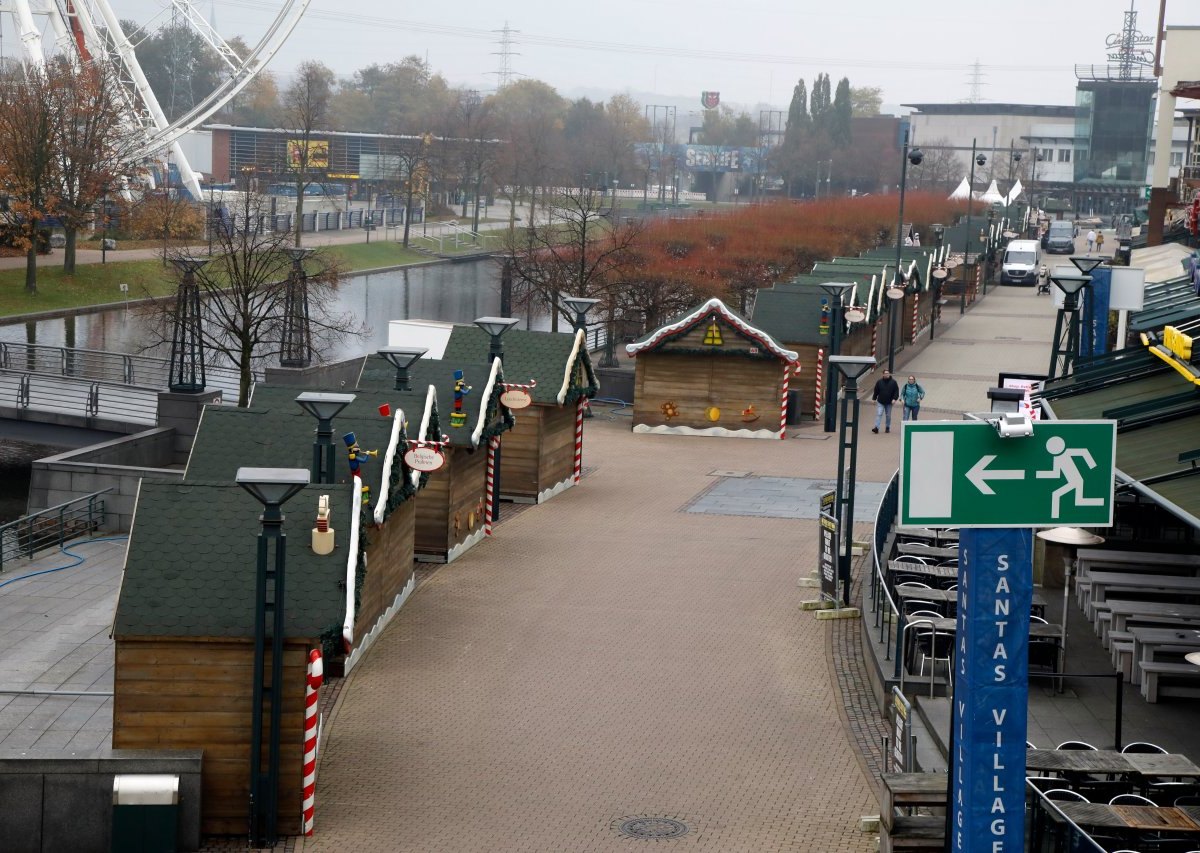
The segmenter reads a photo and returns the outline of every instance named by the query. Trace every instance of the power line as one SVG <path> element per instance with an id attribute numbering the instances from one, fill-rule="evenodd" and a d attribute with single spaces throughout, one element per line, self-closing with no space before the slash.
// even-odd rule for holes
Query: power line
<path id="1" fill-rule="evenodd" d="M 969 94 L 967 99 L 969 103 L 980 103 L 982 99 L 982 94 L 983 78 L 987 75 L 982 72 L 983 65 L 977 60 L 970 66 L 971 70 L 968 76 L 969 86 Z"/>
<path id="2" fill-rule="evenodd" d="M 510 28 L 506 20 L 504 26 L 501 30 L 495 30 L 491 32 L 500 34 L 498 41 L 501 50 L 492 53 L 501 57 L 499 69 L 496 73 L 498 80 L 497 85 L 498 89 L 502 89 L 509 85 L 513 74 L 510 57 L 521 54 L 512 52 L 512 48 L 515 43 L 514 35 L 521 32 Z"/>

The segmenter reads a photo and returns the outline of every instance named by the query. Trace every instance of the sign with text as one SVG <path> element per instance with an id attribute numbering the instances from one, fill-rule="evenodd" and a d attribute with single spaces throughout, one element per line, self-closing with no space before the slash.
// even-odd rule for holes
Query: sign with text
<path id="1" fill-rule="evenodd" d="M 1111 526 L 1116 439 L 1116 421 L 1035 421 L 1032 435 L 1003 437 L 989 421 L 904 422 L 901 433 L 900 499 L 900 527 L 988 527 Z"/>
<path id="2" fill-rule="evenodd" d="M 414 470 L 427 473 L 439 470 L 445 463 L 445 456 L 440 450 L 434 447 L 418 445 L 410 448 L 404 455 L 404 460 L 407 465 Z"/>
<path id="3" fill-rule="evenodd" d="M 1023 850 L 1025 757 L 1028 692 L 1028 641 L 1032 592 L 1032 530 L 1024 529 L 983 530 L 966 528 L 960 532 L 960 574 L 954 658 L 954 687 L 952 712 L 951 825 L 950 849 L 956 853 L 1016 853 Z"/>
<path id="4" fill-rule="evenodd" d="M 836 494 L 833 490 L 822 494 L 820 499 L 819 528 L 819 545 L 820 549 L 819 566 L 821 598 L 825 600 L 837 600 L 838 530 L 838 523 L 836 515 Z"/>

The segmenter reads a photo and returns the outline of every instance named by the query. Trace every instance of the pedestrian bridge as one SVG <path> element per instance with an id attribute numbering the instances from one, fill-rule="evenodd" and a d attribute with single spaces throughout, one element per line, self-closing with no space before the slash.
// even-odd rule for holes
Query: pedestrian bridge
<path id="1" fill-rule="evenodd" d="M 22 343 L 0 342 L 0 437 L 63 446 L 80 446 L 120 435 L 139 432 L 156 425 L 158 418 L 158 394 L 168 390 L 169 359 L 96 350 Z M 237 401 L 238 370 L 227 367 L 206 367 L 206 390 L 219 393 L 222 399 Z"/>

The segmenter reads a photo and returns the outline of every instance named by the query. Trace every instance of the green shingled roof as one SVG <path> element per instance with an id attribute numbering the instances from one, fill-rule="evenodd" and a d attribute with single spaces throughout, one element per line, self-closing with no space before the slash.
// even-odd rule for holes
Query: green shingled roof
<path id="1" fill-rule="evenodd" d="M 408 369 L 410 388 L 425 389 L 432 384 L 436 389 L 442 432 L 449 436 L 451 446 L 467 448 L 474 447 L 472 436 L 482 407 L 486 407 L 486 426 L 478 442 L 481 446 L 492 436 L 512 428 L 514 421 L 511 411 L 499 403 L 505 372 L 502 363 L 499 377 L 490 399 L 481 399 L 490 373 L 490 365 L 482 362 L 455 362 L 422 358 Z M 394 390 L 395 368 L 377 356 L 369 356 L 366 360 L 355 393 L 365 397 L 376 392 L 386 400 L 387 396 L 397 394 Z M 459 428 L 452 427 L 450 421 L 454 400 L 454 370 L 463 370 L 465 380 L 472 390 L 464 399 L 463 408 L 468 414 L 467 424 Z"/>
<path id="2" fill-rule="evenodd" d="M 600 390 L 586 346 L 580 346 L 575 364 L 570 364 L 576 335 L 572 334 L 512 329 L 503 336 L 502 362 L 507 381 L 518 384 L 528 384 L 532 378 L 538 383 L 530 392 L 534 403 L 559 405 L 558 394 L 562 389 L 567 368 L 571 366 L 573 374 L 562 405 L 572 404 L 581 396 L 593 397 Z M 458 325 L 452 330 L 442 361 L 449 362 L 486 359 L 491 337 L 476 326 Z"/>
<path id="3" fill-rule="evenodd" d="M 254 627 L 257 538 L 260 528 L 261 504 L 232 482 L 186 482 L 142 480 L 114 622 L 114 634 L 121 636 L 155 636 L 253 638 Z M 345 615 L 345 579 L 350 535 L 351 487 L 347 485 L 310 485 L 284 505 L 286 537 L 285 612 L 286 635 L 295 638 L 314 638 L 333 630 L 339 635 Z M 323 557 L 313 553 L 309 544 L 319 495 L 330 494 L 332 528 L 336 531 L 334 552 Z"/>

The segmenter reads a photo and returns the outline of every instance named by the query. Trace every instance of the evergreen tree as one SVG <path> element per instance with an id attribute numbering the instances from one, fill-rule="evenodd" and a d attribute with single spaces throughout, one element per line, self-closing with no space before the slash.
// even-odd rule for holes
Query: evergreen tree
<path id="1" fill-rule="evenodd" d="M 789 144 L 793 143 L 804 134 L 811 122 L 807 106 L 808 99 L 805 81 L 801 78 L 795 86 L 789 109 L 787 123 L 785 130 L 785 141 Z"/>
<path id="2" fill-rule="evenodd" d="M 851 127 L 852 107 L 851 88 L 848 78 L 843 77 L 839 82 L 833 101 L 830 125 L 830 132 L 831 138 L 835 145 L 841 148 L 847 148 L 851 142 Z"/>
<path id="3" fill-rule="evenodd" d="M 832 102 L 829 76 L 824 73 L 820 73 L 814 82 L 813 90 L 810 102 L 810 111 L 814 127 L 821 130 L 827 130 L 829 125 Z"/>

